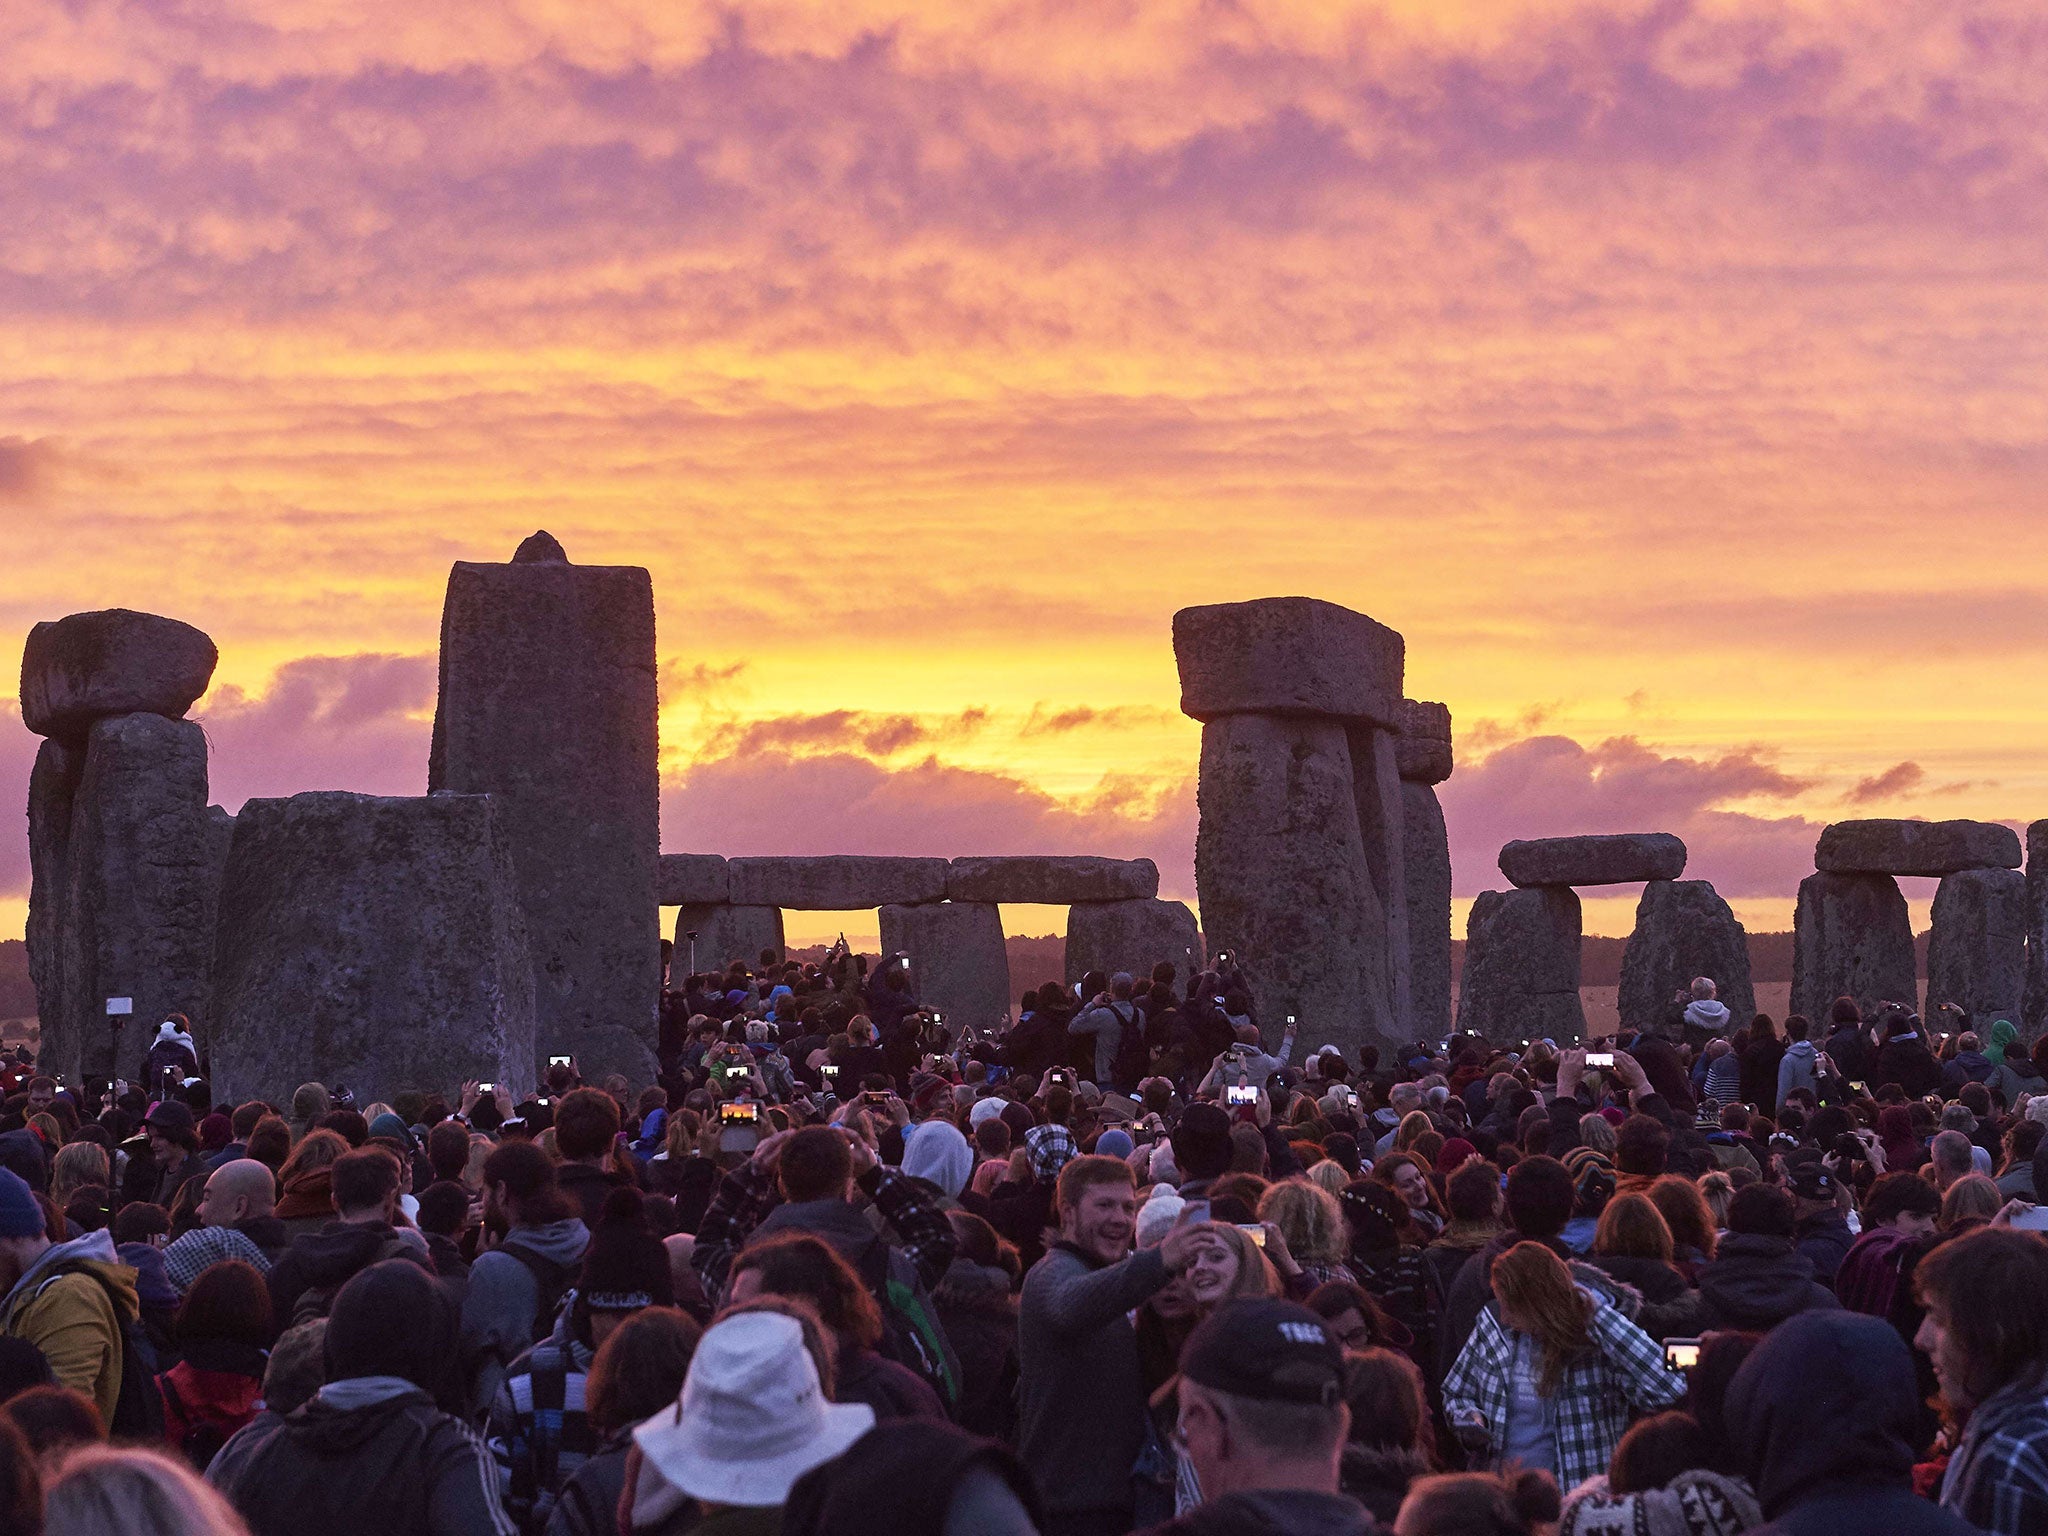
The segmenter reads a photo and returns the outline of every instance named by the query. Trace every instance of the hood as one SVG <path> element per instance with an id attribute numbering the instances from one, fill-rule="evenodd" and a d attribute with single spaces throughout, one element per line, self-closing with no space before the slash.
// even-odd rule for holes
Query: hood
<path id="1" fill-rule="evenodd" d="M 319 1456 L 336 1456 L 357 1450 L 374 1438 L 393 1418 L 411 1408 L 434 1408 L 433 1398 L 411 1381 L 393 1376 L 370 1376 L 345 1379 L 325 1385 L 313 1398 L 286 1418 L 287 1432 Z"/>
<path id="2" fill-rule="evenodd" d="M 50 1246 L 21 1276 L 0 1307 L 11 1306 L 16 1300 L 33 1292 L 42 1280 L 62 1267 L 90 1269 L 107 1287 L 128 1321 L 140 1315 L 136 1270 L 121 1261 L 108 1229 L 103 1228 L 79 1238 Z"/>
<path id="3" fill-rule="evenodd" d="M 1790 1239 L 1734 1233 L 1719 1244 L 1716 1258 L 1701 1268 L 1698 1285 L 1703 1297 L 1735 1327 L 1767 1329 L 1803 1311 L 1813 1297 L 1814 1273 L 1811 1261 L 1795 1252 Z"/>
<path id="4" fill-rule="evenodd" d="M 902 1170 L 906 1175 L 926 1180 L 951 1199 L 957 1199 L 972 1172 L 973 1154 L 963 1134 L 954 1125 L 942 1120 L 928 1120 L 911 1128 L 905 1137 Z"/>
<path id="5" fill-rule="evenodd" d="M 2017 1040 L 2017 1030 L 2010 1019 L 2000 1018 L 1992 1025 L 1985 1055 L 1994 1065 L 2007 1062 L 2007 1049 Z"/>
<path id="6" fill-rule="evenodd" d="M 309 1287 L 330 1286 L 346 1280 L 375 1261 L 395 1229 L 384 1223 L 343 1223 L 336 1221 L 316 1232 L 304 1234 L 294 1241 L 290 1250 L 302 1267 L 301 1276 Z"/>
<path id="7" fill-rule="evenodd" d="M 1730 1017 L 1729 1009 L 1716 999 L 1694 1001 L 1684 1010 L 1684 1018 L 1687 1023 L 1703 1029 L 1719 1032 L 1725 1029 Z"/>
<path id="8" fill-rule="evenodd" d="M 167 1262 L 162 1251 L 146 1243 L 128 1243 L 117 1246 L 118 1260 L 134 1271 L 136 1292 L 140 1303 L 154 1307 L 175 1309 L 181 1299 L 180 1293 L 168 1274 Z"/>
<path id="9" fill-rule="evenodd" d="M 588 1248 L 590 1235 L 587 1225 L 580 1217 L 571 1217 L 540 1225 L 515 1227 L 499 1247 L 517 1246 L 557 1264 L 568 1266 L 579 1263 Z"/>
<path id="10" fill-rule="evenodd" d="M 955 1258 L 939 1282 L 933 1298 L 942 1306 L 964 1310 L 1010 1311 L 1012 1306 L 1008 1274 L 1001 1269 L 976 1263 L 971 1259 L 962 1256 Z"/>
<path id="11" fill-rule="evenodd" d="M 756 1228 L 749 1241 L 760 1240 L 780 1231 L 804 1231 L 828 1241 L 850 1262 L 873 1243 L 878 1234 L 857 1209 L 844 1200 L 828 1198 L 814 1201 L 786 1203 L 775 1208 Z"/>
<path id="12" fill-rule="evenodd" d="M 159 1026 L 156 1032 L 153 1043 L 158 1044 L 173 1042 L 183 1045 L 190 1045 L 190 1037 L 182 1033 L 175 1022 L 166 1021 Z"/>
<path id="13" fill-rule="evenodd" d="M 1817 1049 L 1810 1040 L 1793 1041 L 1785 1048 L 1784 1057 L 1810 1067 L 1817 1058 Z"/>
<path id="14" fill-rule="evenodd" d="M 2022 1081 L 2040 1081 L 2043 1077 L 2041 1070 L 2028 1056 L 2014 1052 L 2009 1052 L 2002 1064 L 2004 1068 Z"/>
<path id="15" fill-rule="evenodd" d="M 1736 1372 L 1727 1394 L 1726 1418 L 1766 1517 L 1774 1518 L 1824 1485 L 1843 1483 L 1908 1488 L 1914 1456 L 1905 1432 L 1915 1413 L 1916 1388 L 1912 1358 L 1896 1331 L 1884 1320 L 1838 1310 L 1803 1313 L 1770 1332 Z"/>

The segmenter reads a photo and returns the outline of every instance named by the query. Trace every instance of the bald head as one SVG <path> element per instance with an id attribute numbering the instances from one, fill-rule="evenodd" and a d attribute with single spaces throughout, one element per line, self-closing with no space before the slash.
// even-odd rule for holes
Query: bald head
<path id="1" fill-rule="evenodd" d="M 250 1159 L 241 1159 L 226 1163 L 209 1176 L 198 1212 L 205 1226 L 233 1226 L 273 1215 L 276 1197 L 274 1174 L 266 1164 Z"/>

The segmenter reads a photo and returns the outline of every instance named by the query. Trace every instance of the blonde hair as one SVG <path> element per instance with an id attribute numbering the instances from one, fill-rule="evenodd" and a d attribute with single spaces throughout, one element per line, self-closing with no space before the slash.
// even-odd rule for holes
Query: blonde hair
<path id="1" fill-rule="evenodd" d="M 1534 1338 L 1539 1347 L 1541 1366 L 1537 1392 L 1544 1397 L 1554 1396 L 1569 1362 L 1590 1347 L 1589 1306 L 1562 1260 L 1542 1243 L 1521 1241 L 1494 1260 L 1491 1273 L 1499 1319 L 1506 1327 Z"/>
<path id="2" fill-rule="evenodd" d="M 1974 1217 L 1989 1218 L 1996 1215 L 2006 1200 L 1994 1181 L 1983 1175 L 1974 1173 L 1953 1181 L 1943 1196 L 1939 1221 L 1944 1230 L 1951 1228 L 1959 1221 Z"/>
<path id="3" fill-rule="evenodd" d="M 1234 1252 L 1238 1260 L 1238 1273 L 1224 1301 L 1246 1298 L 1265 1298 L 1283 1295 L 1283 1288 L 1276 1269 L 1266 1257 L 1262 1246 L 1255 1244 L 1249 1235 L 1235 1224 L 1217 1223 L 1210 1228 L 1210 1235 Z"/>
<path id="4" fill-rule="evenodd" d="M 1258 1205 L 1259 1220 L 1278 1226 L 1291 1254 L 1302 1263 L 1331 1264 L 1341 1261 L 1348 1245 L 1348 1234 L 1340 1205 L 1333 1193 L 1304 1179 L 1291 1179 L 1274 1184 L 1266 1190 Z"/>
<path id="5" fill-rule="evenodd" d="M 183 1464 L 151 1449 L 94 1446 L 75 1451 L 60 1462 L 53 1480 L 46 1486 L 45 1527 L 54 1536 L 249 1536 L 248 1528 L 229 1503 Z"/>
<path id="6" fill-rule="evenodd" d="M 1733 1181 L 1726 1172 L 1717 1169 L 1702 1175 L 1698 1181 L 1698 1188 L 1708 1207 L 1716 1229 L 1726 1229 L 1728 1207 L 1734 1193 Z"/>
<path id="7" fill-rule="evenodd" d="M 1310 1182 L 1339 1198 L 1352 1179 L 1352 1175 L 1337 1160 L 1325 1157 L 1309 1168 L 1306 1175 Z"/>
<path id="8" fill-rule="evenodd" d="M 1630 1193 L 1611 1200 L 1598 1220 L 1592 1251 L 1599 1256 L 1630 1256 L 1670 1261 L 1674 1254 L 1673 1238 L 1663 1215 L 1646 1195 Z"/>
<path id="9" fill-rule="evenodd" d="M 1412 1149 L 1419 1138 L 1434 1131 L 1434 1124 L 1423 1110 L 1416 1110 L 1408 1113 L 1399 1123 L 1391 1150 L 1404 1153 Z"/>
<path id="10" fill-rule="evenodd" d="M 1617 1147 L 1617 1139 L 1614 1127 L 1604 1116 L 1595 1111 L 1581 1116 L 1579 1123 L 1579 1136 L 1582 1144 L 1612 1159 Z"/>
<path id="11" fill-rule="evenodd" d="M 111 1183 L 110 1160 L 105 1149 L 90 1140 L 67 1144 L 59 1149 L 51 1165 L 50 1198 L 61 1210 L 78 1189 L 93 1185 L 105 1187 Z"/>

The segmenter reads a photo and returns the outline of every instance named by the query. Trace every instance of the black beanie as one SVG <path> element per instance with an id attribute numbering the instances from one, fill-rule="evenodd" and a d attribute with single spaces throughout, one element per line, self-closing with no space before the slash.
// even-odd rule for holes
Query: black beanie
<path id="1" fill-rule="evenodd" d="M 643 1197 L 637 1188 L 622 1186 L 608 1194 L 587 1248 L 578 1287 L 578 1304 L 586 1311 L 632 1312 L 651 1306 L 673 1306 L 673 1282 L 667 1249 L 646 1220 Z"/>
<path id="2" fill-rule="evenodd" d="M 400 1258 L 373 1263 L 344 1284 L 333 1300 L 324 1339 L 328 1381 L 371 1376 L 394 1376 L 409 1380 L 440 1399 L 447 1384 L 448 1364 L 455 1358 L 458 1332 L 456 1310 L 446 1290 L 422 1265 Z"/>

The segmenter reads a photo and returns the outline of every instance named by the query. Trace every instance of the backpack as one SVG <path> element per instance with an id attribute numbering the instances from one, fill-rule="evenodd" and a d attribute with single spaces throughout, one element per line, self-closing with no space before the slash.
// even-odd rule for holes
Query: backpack
<path id="1" fill-rule="evenodd" d="M 961 1396 L 959 1363 L 934 1307 L 907 1256 L 878 1236 L 863 1250 L 856 1268 L 861 1280 L 878 1304 L 884 1332 L 877 1352 L 915 1372 L 931 1386 L 950 1416 L 957 1411 Z"/>
<path id="2" fill-rule="evenodd" d="M 107 1430 L 114 1439 L 154 1442 L 164 1439 L 165 1423 L 162 1401 L 156 1389 L 158 1353 L 138 1318 L 123 1318 L 120 1300 L 102 1275 L 82 1265 L 63 1264 L 39 1281 L 32 1296 L 39 1297 L 51 1282 L 73 1273 L 91 1278 L 105 1293 L 120 1330 L 121 1368 L 115 1411 Z"/>
<path id="3" fill-rule="evenodd" d="M 185 1422 L 186 1428 L 179 1442 L 179 1448 L 195 1471 L 204 1474 L 229 1437 L 229 1433 L 215 1420 L 195 1416 L 185 1405 L 167 1373 L 157 1378 L 157 1385 L 170 1408 Z"/>
<path id="4" fill-rule="evenodd" d="M 538 1343 L 551 1335 L 563 1299 L 574 1286 L 580 1274 L 580 1264 L 563 1264 L 522 1245 L 509 1243 L 496 1250 L 518 1260 L 535 1279 L 538 1295 L 535 1317 L 531 1325 L 529 1342 Z"/>
<path id="5" fill-rule="evenodd" d="M 1128 1090 L 1149 1075 L 1151 1066 L 1146 1014 L 1131 1002 L 1132 1017 L 1124 1021 L 1111 1067 L 1111 1084 L 1097 1085 L 1106 1089 Z M 1105 1005 L 1115 1014 L 1118 1004 L 1113 1001 Z"/>

